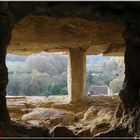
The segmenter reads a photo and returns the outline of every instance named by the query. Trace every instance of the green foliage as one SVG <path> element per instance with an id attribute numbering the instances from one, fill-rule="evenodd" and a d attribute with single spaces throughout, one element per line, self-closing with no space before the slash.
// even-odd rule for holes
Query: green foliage
<path id="1" fill-rule="evenodd" d="M 50 54 L 46 54 L 42 53 L 44 54 L 38 54 L 27 57 L 26 61 L 7 61 L 7 63 L 9 74 L 9 83 L 7 88 L 8 94 L 9 95 L 23 95 L 30 96 L 34 95 L 37 96 L 44 95 L 42 96 L 57 95 L 66 95 L 68 94 L 67 89 L 67 56 L 63 55 L 56 54 L 54 55 Z M 95 63 L 91 64 L 92 61 L 90 59 L 90 64 L 87 65 L 87 91 L 90 85 L 107 85 L 111 87 L 113 92 L 117 92 L 121 89 L 123 78 L 122 80 L 118 79 L 117 81 L 118 77 L 123 77 L 124 73 L 124 66 L 123 59 L 121 58 L 117 58 L 111 57 L 106 59 L 108 60 L 106 61 L 98 61 Z"/>
<path id="2" fill-rule="evenodd" d="M 66 87 L 65 87 L 61 89 L 61 93 L 58 94 L 60 95 L 68 95 L 68 92 Z"/>
<path id="3" fill-rule="evenodd" d="M 51 94 L 52 93 L 47 90 L 46 90 L 42 92 L 41 95 L 42 96 L 50 96 Z"/>
<path id="4" fill-rule="evenodd" d="M 31 96 L 33 95 L 38 96 L 43 95 L 47 96 L 49 95 L 66 94 L 66 91 L 62 89 L 65 88 L 66 88 L 67 91 L 67 83 L 66 79 L 67 75 L 66 68 L 67 70 L 67 57 L 63 55 L 56 54 L 52 55 L 53 54 L 40 53 L 42 54 L 37 54 L 27 57 L 26 61 L 7 61 L 7 63 L 9 74 L 9 83 L 7 89 L 9 95 L 22 95 Z M 53 84 L 53 83 L 58 83 L 54 85 Z"/>
<path id="5" fill-rule="evenodd" d="M 92 73 L 94 72 L 90 71 L 87 73 L 87 82 L 90 86 L 93 82 L 93 77 Z"/>
<path id="6" fill-rule="evenodd" d="M 67 91 L 67 87 L 66 89 L 65 85 L 56 83 L 55 85 L 53 82 L 53 84 L 49 86 L 47 90 L 44 91 L 41 95 L 45 96 L 56 95 L 67 95 L 68 94 Z"/>
<path id="7" fill-rule="evenodd" d="M 45 73 L 44 72 L 51 76 L 62 73 L 62 72 L 66 71 L 67 65 L 67 57 L 63 55 L 55 54 L 56 55 L 48 54 L 47 55 L 41 54 L 34 54 L 36 55 L 32 55 L 28 57 L 25 63 L 26 65 L 26 69 L 27 67 L 28 71 L 31 71 L 35 69 L 36 70 L 41 73 Z"/>
<path id="8" fill-rule="evenodd" d="M 91 84 L 92 85 L 101 85 L 99 86 L 105 85 L 109 86 L 113 92 L 114 93 L 118 93 L 122 87 L 123 82 L 124 78 L 124 62 L 123 62 L 124 60 L 120 57 L 109 57 L 111 58 L 107 60 L 109 61 L 99 62 L 93 63 L 92 65 L 90 64 L 88 68 L 86 69 L 88 69 L 87 74 L 87 92 Z M 121 80 L 120 78 L 121 76 Z"/>

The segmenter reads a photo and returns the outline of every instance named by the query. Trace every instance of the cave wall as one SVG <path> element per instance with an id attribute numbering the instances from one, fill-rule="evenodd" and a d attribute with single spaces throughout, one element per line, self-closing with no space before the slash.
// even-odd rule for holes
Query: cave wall
<path id="1" fill-rule="evenodd" d="M 42 51 L 48 51 L 52 52 L 56 51 L 68 51 L 70 47 L 71 48 L 80 48 L 84 50 L 86 54 L 91 55 L 98 54 L 100 53 L 108 55 L 112 53 L 114 53 L 114 55 L 123 55 L 125 47 L 125 43 L 122 34 L 124 27 L 123 25 L 107 21 L 106 22 L 98 21 L 89 21 L 85 19 L 77 18 L 66 17 L 62 18 L 57 18 L 46 16 L 33 16 L 29 15 L 31 16 L 27 16 L 17 23 L 14 28 L 12 32 L 12 38 L 10 43 L 8 46 L 8 52 L 15 54 L 21 53 L 25 54 L 30 53 L 30 54 Z"/>
<path id="2" fill-rule="evenodd" d="M 119 94 L 121 101 L 116 112 L 116 117 L 121 118 L 120 123 L 125 129 L 125 135 L 130 136 L 135 136 L 139 137 L 140 135 L 140 72 L 140 65 L 139 67 L 140 59 L 140 41 L 139 43 L 140 35 L 139 20 L 133 20 L 130 24 L 130 22 L 126 25 L 127 27 L 124 33 L 123 32 L 123 36 L 126 42 L 126 48 L 124 57 L 125 67 L 125 78 L 123 88 L 120 92 Z"/>
<path id="3" fill-rule="evenodd" d="M 12 30 L 10 22 L 9 24 L 9 19 L 7 15 L 5 15 L 5 11 L 6 12 L 8 8 L 7 3 L 6 5 L 5 3 L 0 5 L 0 111 L 1 115 L 0 117 L 0 121 L 6 121 L 6 122 L 10 121 L 10 119 L 7 109 L 5 96 L 6 94 L 6 87 L 8 83 L 8 72 L 5 62 L 6 64 L 5 59 L 6 59 L 6 54 L 7 46 L 10 41 L 11 37 L 11 30 Z"/>

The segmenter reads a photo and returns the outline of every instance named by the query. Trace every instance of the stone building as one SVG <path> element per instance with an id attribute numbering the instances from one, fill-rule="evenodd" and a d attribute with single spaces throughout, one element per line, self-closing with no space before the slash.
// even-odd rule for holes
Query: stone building
<path id="1" fill-rule="evenodd" d="M 106 86 L 92 85 L 89 87 L 88 94 L 88 96 L 97 95 L 110 95 L 111 93 L 111 91 L 109 87 L 105 85 Z"/>

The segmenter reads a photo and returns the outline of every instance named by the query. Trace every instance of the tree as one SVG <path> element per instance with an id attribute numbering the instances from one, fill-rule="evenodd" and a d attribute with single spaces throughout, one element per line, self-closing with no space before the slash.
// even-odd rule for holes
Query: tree
<path id="1" fill-rule="evenodd" d="M 64 84 L 56 83 L 52 83 L 52 85 L 50 85 L 48 89 L 41 93 L 43 94 L 40 94 L 44 96 L 55 95 L 67 95 L 68 94 L 66 85 Z"/>
<path id="2" fill-rule="evenodd" d="M 92 73 L 94 72 L 90 71 L 87 73 L 87 80 L 86 78 L 87 88 L 88 91 L 89 87 L 89 86 L 93 84 L 93 78 Z"/>
<path id="3" fill-rule="evenodd" d="M 117 77 L 117 78 L 112 80 L 109 85 L 112 90 L 113 93 L 120 93 L 118 92 L 122 89 L 123 81 L 124 81 L 123 78 L 119 77 Z"/>

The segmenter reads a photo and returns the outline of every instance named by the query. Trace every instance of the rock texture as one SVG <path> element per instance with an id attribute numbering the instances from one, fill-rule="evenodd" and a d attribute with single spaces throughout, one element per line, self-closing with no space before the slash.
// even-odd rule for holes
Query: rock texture
<path id="1" fill-rule="evenodd" d="M 40 124 L 42 121 L 42 123 L 46 121 L 47 122 L 49 121 L 51 125 L 60 124 L 58 123 L 67 124 L 72 123 L 73 120 L 74 122 L 74 113 L 62 110 L 58 109 L 60 110 L 52 108 L 36 108 L 34 109 L 29 113 L 24 115 L 23 115 L 21 119 L 24 121 L 35 120 L 40 120 Z"/>
<path id="2" fill-rule="evenodd" d="M 123 55 L 125 43 L 125 41 L 122 35 L 126 26 L 126 22 L 134 19 L 134 17 L 139 17 L 135 13 L 138 8 L 139 8 L 139 4 L 135 3 L 134 2 L 132 6 L 130 3 L 115 3 L 111 2 L 109 3 L 87 2 L 83 3 L 77 2 L 67 2 L 69 3 L 61 2 L 29 2 L 25 2 L 21 3 L 17 2 L 13 2 L 9 3 L 5 3 L 8 9 L 8 13 L 8 18 L 11 24 L 16 26 L 15 27 L 12 32 L 13 36 L 9 48 L 9 52 L 16 53 L 27 54 L 35 52 L 44 51 L 68 51 L 69 48 L 81 48 L 85 50 L 86 54 L 97 54 L 102 53 L 106 55 Z M 3 12 L 7 12 L 7 11 L 3 10 L 3 6 L 2 8 Z M 132 15 L 133 11 L 135 16 Z"/>
<path id="3" fill-rule="evenodd" d="M 12 39 L 8 48 L 8 51 L 12 53 L 22 54 L 27 53 L 27 54 L 44 51 L 68 51 L 70 47 L 71 48 L 80 48 L 84 50 L 87 54 L 110 53 L 109 48 L 117 46 L 115 51 L 117 55 L 123 54 L 124 50 L 124 40 L 122 37 L 121 33 L 123 32 L 124 28 L 124 27 L 118 24 L 112 23 L 113 22 L 89 21 L 84 19 L 76 18 L 56 18 L 45 16 L 28 16 L 23 19 L 17 24 L 16 25 L 12 32 Z M 117 53 L 117 48 L 119 49 Z M 112 51 L 113 53 L 113 48 Z"/>
<path id="4" fill-rule="evenodd" d="M 79 137 L 90 137 L 98 133 L 109 129 L 111 124 L 113 124 L 115 119 L 114 117 L 115 109 L 116 108 L 119 101 L 117 96 L 109 96 L 95 97 L 95 99 L 92 99 L 92 102 L 88 103 L 66 104 L 66 102 L 65 102 L 67 98 L 66 96 L 51 96 L 47 98 L 48 97 L 25 97 L 21 96 L 21 97 L 8 96 L 7 101 L 8 109 L 10 113 L 11 119 L 17 123 L 14 124 L 14 128 L 18 131 L 18 133 L 24 134 L 25 132 L 27 135 L 31 134 L 30 132 L 40 130 L 41 126 L 43 128 L 49 128 L 51 132 L 51 136 L 58 135 L 59 128 L 61 125 L 62 131 L 67 127 L 66 130 L 67 129 L 71 132 L 72 130 L 73 135 Z M 45 134 L 44 133 L 44 129 L 41 131 L 41 135 Z M 78 119 L 77 114 L 82 114 Z M 36 102 L 36 100 L 38 104 L 30 104 L 35 102 Z M 21 127 L 23 127 L 24 132 L 21 128 Z M 29 133 L 26 133 L 29 129 Z M 37 136 L 40 133 L 36 133 Z M 51 105 L 50 107 L 50 103 L 51 101 Z M 54 131 L 56 132 L 54 135 Z M 44 105 L 45 102 L 45 107 Z M 17 125 L 17 129 L 16 128 Z"/>

